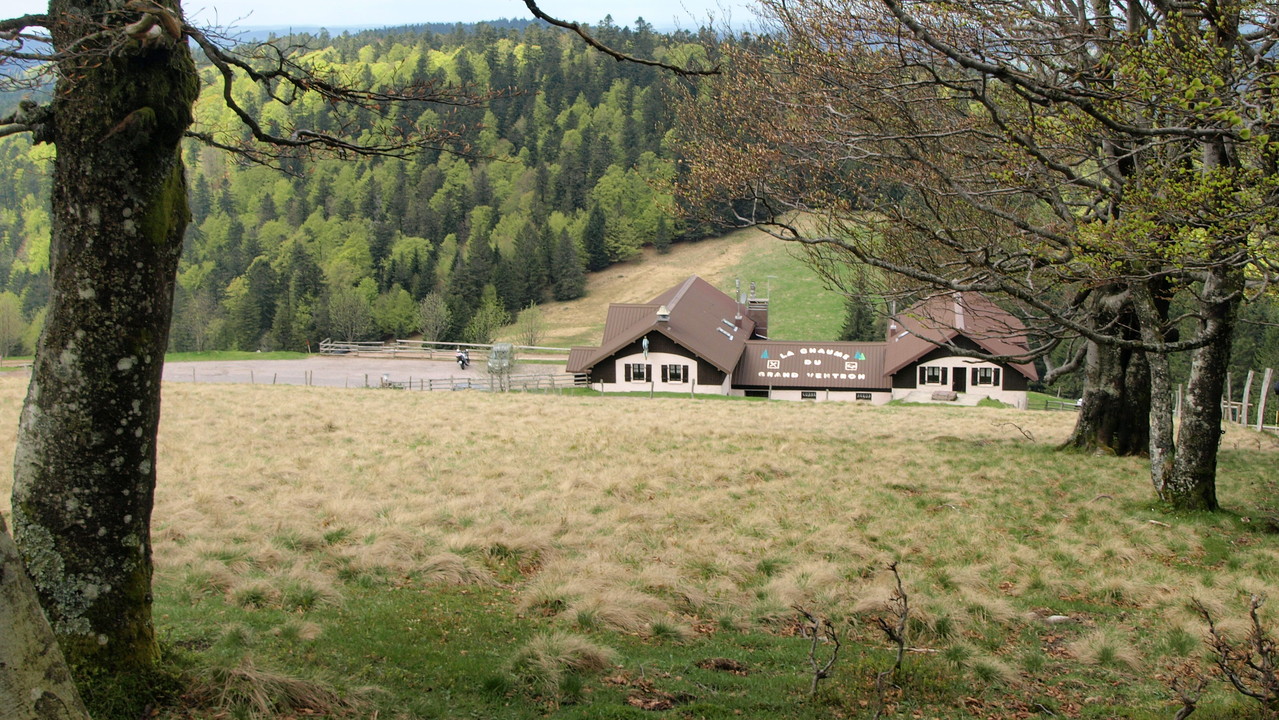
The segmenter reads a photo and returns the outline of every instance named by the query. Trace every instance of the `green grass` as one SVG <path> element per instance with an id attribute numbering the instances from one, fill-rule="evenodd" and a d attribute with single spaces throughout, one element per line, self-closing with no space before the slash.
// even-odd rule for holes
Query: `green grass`
<path id="1" fill-rule="evenodd" d="M 540 718 L 667 718 L 637 706 L 674 709 L 678 717 L 786 719 L 827 718 L 855 707 L 866 678 L 885 668 L 892 658 L 873 643 L 847 649 L 816 698 L 809 700 L 808 641 L 787 633 L 727 631 L 707 623 L 692 635 L 639 636 L 576 630 L 583 638 L 617 653 L 613 664 L 603 670 L 576 674 L 553 690 L 535 684 L 511 669 L 511 660 L 546 628 L 518 616 L 506 588 L 438 588 L 407 583 L 395 590 L 350 591 L 343 606 L 299 614 L 238 607 L 210 597 L 183 604 L 164 600 L 176 594 L 159 587 L 158 623 L 167 646 L 184 650 L 179 662 L 189 672 L 232 666 L 250 657 L 258 668 L 284 670 L 346 693 L 365 685 L 381 688 L 372 701 L 390 716 L 415 718 L 474 717 L 517 720 Z M 915 705 L 964 690 L 947 677 L 939 661 L 914 666 L 905 677 Z M 301 618 L 331 630 L 309 639 L 287 629 Z M 744 671 L 717 669 L 715 660 L 729 659 Z"/>
<path id="2" fill-rule="evenodd" d="M 1032 391 L 1028 392 L 1028 409 L 1033 410 L 1042 410 L 1046 408 L 1048 403 L 1054 403 L 1053 408 L 1059 409 L 1055 403 L 1060 403 L 1073 404 L 1077 398 L 1068 396 L 1059 397 L 1054 394 Z"/>
<path id="3" fill-rule="evenodd" d="M 733 274 L 741 279 L 744 285 L 753 280 L 757 285 L 756 296 L 763 297 L 770 294 L 769 321 L 770 338 L 777 340 L 835 340 L 843 325 L 845 312 L 843 296 L 824 287 L 822 281 L 804 261 L 798 247 L 779 240 L 768 245 L 766 251 L 750 254 L 736 267 Z"/>
<path id="4" fill-rule="evenodd" d="M 281 360 L 304 359 L 311 356 L 307 353 L 283 351 L 261 352 L 219 350 L 215 351 L 167 353 L 165 357 L 166 362 L 230 361 L 251 360 Z"/>

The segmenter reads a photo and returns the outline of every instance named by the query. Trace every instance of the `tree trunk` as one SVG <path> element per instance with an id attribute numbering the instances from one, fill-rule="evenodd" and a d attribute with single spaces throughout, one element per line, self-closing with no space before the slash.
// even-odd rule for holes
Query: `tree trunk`
<path id="1" fill-rule="evenodd" d="M 61 63 L 51 126 L 44 138 L 57 144 L 52 195 L 53 215 L 50 266 L 52 297 L 21 419 L 15 460 L 13 498 L 14 536 L 52 627 L 72 667 L 89 666 L 109 673 L 126 672 L 153 664 L 157 651 L 151 617 L 151 544 L 149 528 L 154 486 L 161 371 L 167 341 L 177 263 L 189 214 L 179 143 L 190 119 L 199 84 L 187 44 L 164 35 L 140 41 L 122 33 L 122 26 L 139 18 L 110 0 L 52 0 L 54 48 L 72 54 Z"/>
<path id="2" fill-rule="evenodd" d="M 1151 480 L 1153 485 L 1162 498 L 1162 490 L 1171 476 L 1176 450 L 1173 429 L 1173 394 L 1169 358 L 1166 353 L 1152 353 L 1147 356 L 1149 367 L 1149 453 Z M 1151 344 L 1164 343 L 1166 336 L 1167 303 L 1156 298 L 1156 292 L 1149 283 L 1134 283 L 1132 289 L 1132 305 L 1139 322 L 1142 339 Z"/>
<path id="3" fill-rule="evenodd" d="M 1149 417 L 1150 397 L 1149 366 L 1144 353 L 1088 342 L 1083 399 L 1074 431 L 1062 447 L 1125 456 L 1146 455 L 1149 445 Z M 1124 294 L 1112 290 L 1104 293 L 1094 306 L 1094 322 L 1097 327 L 1107 327 L 1119 320 L 1129 329 L 1137 325 L 1131 306 Z M 1134 338 L 1138 335 L 1130 329 L 1124 336 Z"/>
<path id="4" fill-rule="evenodd" d="M 1220 446 L 1223 390 L 1232 347 L 1234 324 L 1244 280 L 1242 271 L 1235 269 L 1216 269 L 1211 271 L 1203 289 L 1205 299 L 1220 298 L 1207 307 L 1202 333 L 1214 335 L 1215 341 L 1193 352 L 1185 400 L 1182 411 L 1176 458 L 1168 481 L 1160 491 L 1160 496 L 1179 510 L 1215 510 L 1219 507 L 1216 496 L 1215 479 L 1218 451 Z"/>
<path id="5" fill-rule="evenodd" d="M 0 515 L 0 628 L 4 629 L 0 634 L 0 718 L 26 720 L 88 720 L 89 716 L 81 701 L 53 634 L 38 603 L 38 597 L 23 567 L 16 548 Z"/>

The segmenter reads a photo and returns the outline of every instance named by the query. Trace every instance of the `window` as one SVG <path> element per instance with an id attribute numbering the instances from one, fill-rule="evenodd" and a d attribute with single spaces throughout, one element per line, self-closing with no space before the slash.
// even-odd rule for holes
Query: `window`
<path id="1" fill-rule="evenodd" d="M 817 400 L 817 391 L 801 391 L 801 400 Z"/>
<path id="2" fill-rule="evenodd" d="M 628 382 L 647 382 L 651 374 L 651 366 L 643 363 L 630 363 L 625 366 L 625 380 Z"/>
<path id="3" fill-rule="evenodd" d="M 676 364 L 662 365 L 662 381 L 670 383 L 687 383 L 689 380 L 688 365 Z"/>
<path id="4" fill-rule="evenodd" d="M 942 367 L 929 366 L 919 368 L 919 384 L 924 385 L 945 385 L 948 381 L 948 368 Z"/>
<path id="5" fill-rule="evenodd" d="M 972 373 L 972 384 L 975 386 L 1000 386 L 1001 370 L 998 368 L 973 368 Z"/>

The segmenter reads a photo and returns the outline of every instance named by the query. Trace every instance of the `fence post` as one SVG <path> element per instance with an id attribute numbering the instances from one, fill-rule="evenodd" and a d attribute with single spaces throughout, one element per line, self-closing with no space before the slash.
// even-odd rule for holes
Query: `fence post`
<path id="1" fill-rule="evenodd" d="M 1247 425 L 1248 421 L 1251 396 L 1251 389 L 1254 377 L 1254 371 L 1250 369 L 1247 373 L 1241 407 L 1241 414 L 1238 422 L 1242 425 Z"/>
<path id="2" fill-rule="evenodd" d="M 275 385 L 277 381 L 278 377 L 278 373 L 274 373 L 273 376 L 272 385 Z"/>
<path id="3" fill-rule="evenodd" d="M 255 380 L 254 371 L 252 370 L 250 371 L 251 379 L 251 384 L 255 384 Z"/>
<path id="4" fill-rule="evenodd" d="M 1225 412 L 1227 421 L 1235 420 L 1233 405 L 1232 374 L 1227 371 L 1226 380 L 1226 389 L 1224 402 L 1225 404 Z"/>
<path id="5" fill-rule="evenodd" d="M 1273 372 L 1273 368 L 1268 368 L 1264 371 L 1257 413 L 1256 430 L 1259 432 L 1263 430 L 1264 425 L 1267 396 L 1271 389 L 1271 383 Z"/>

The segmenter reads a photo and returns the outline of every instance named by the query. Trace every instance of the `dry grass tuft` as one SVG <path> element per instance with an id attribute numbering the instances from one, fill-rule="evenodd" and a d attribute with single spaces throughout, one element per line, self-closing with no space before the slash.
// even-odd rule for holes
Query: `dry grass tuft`
<path id="1" fill-rule="evenodd" d="M 530 689 L 535 694 L 550 698 L 559 698 L 570 678 L 597 673 L 610 667 L 616 661 L 616 651 L 597 644 L 584 637 L 560 632 L 554 632 L 536 636 L 516 651 L 507 664 L 507 670 L 519 685 Z"/>
<path id="2" fill-rule="evenodd" d="M 1122 670 L 1133 671 L 1140 669 L 1141 657 L 1139 653 L 1132 645 L 1130 640 L 1118 631 L 1113 629 L 1103 629 L 1089 633 L 1070 644 L 1069 648 L 1076 658 L 1085 663 Z"/>
<path id="3" fill-rule="evenodd" d="M 446 552 L 431 556 L 422 563 L 419 573 L 424 582 L 454 585 L 486 585 L 494 583 L 489 571 L 454 553 Z"/>
<path id="4" fill-rule="evenodd" d="M 324 683 L 276 673 L 259 668 L 247 657 L 234 667 L 214 667 L 203 670 L 189 685 L 187 695 L 192 704 L 202 708 L 224 711 L 237 717 L 268 718 L 300 714 L 339 717 L 358 714 L 364 704 L 358 699 L 342 695 Z"/>

